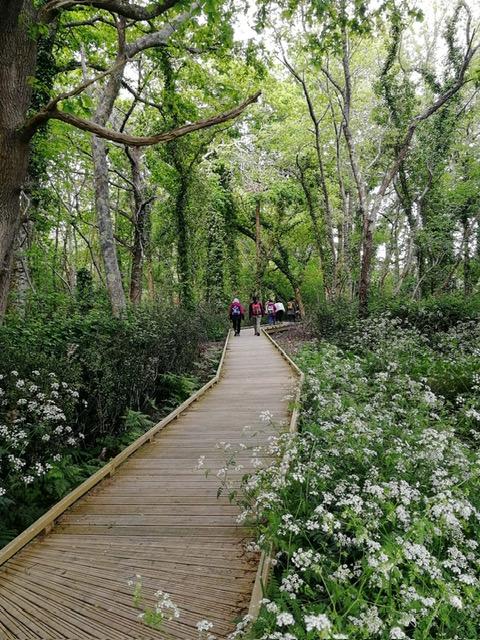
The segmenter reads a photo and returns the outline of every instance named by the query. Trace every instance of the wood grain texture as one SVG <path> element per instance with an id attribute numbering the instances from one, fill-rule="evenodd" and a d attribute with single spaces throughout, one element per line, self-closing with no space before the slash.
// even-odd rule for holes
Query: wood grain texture
<path id="1" fill-rule="evenodd" d="M 243 474 L 252 470 L 251 449 L 266 441 L 272 433 L 289 427 L 289 401 L 297 379 L 296 374 L 266 337 L 257 337 L 247 330 L 239 337 L 232 337 L 225 352 L 221 375 L 212 388 L 160 429 L 150 432 L 140 445 L 121 456 L 113 476 L 104 478 L 59 511 L 52 531 L 20 545 L 0 568 L 0 637 L 25 640 L 102 639 L 197 639 L 196 622 L 206 618 L 214 623 L 212 631 L 219 639 L 224 638 L 234 629 L 236 620 L 248 611 L 259 560 L 258 555 L 247 553 L 244 545 L 250 538 L 249 529 L 237 524 L 238 509 L 223 495 L 216 497 L 220 479 L 217 475 L 233 448 L 244 442 L 248 449 L 239 453 L 237 462 L 243 465 L 243 470 L 227 474 L 232 486 L 237 487 Z M 132 589 L 127 582 L 137 574 L 141 574 L 146 605 L 153 605 L 153 593 L 159 589 L 169 592 L 182 613 L 180 619 L 165 623 L 161 631 L 149 629 L 138 620 L 139 610 L 133 606 Z M 267 409 L 274 415 L 274 424 L 263 424 L 259 414 Z M 197 469 L 200 456 L 205 456 L 203 469 Z"/>

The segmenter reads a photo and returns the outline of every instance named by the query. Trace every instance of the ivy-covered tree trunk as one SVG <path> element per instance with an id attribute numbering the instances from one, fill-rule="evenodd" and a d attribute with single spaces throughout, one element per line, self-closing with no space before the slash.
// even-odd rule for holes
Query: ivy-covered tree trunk
<path id="1" fill-rule="evenodd" d="M 23 138 L 17 131 L 23 124 L 30 104 L 32 91 L 29 79 L 35 75 L 37 45 L 34 37 L 29 31 L 35 21 L 35 11 L 30 1 L 7 0 L 2 3 L 0 23 L 0 215 L 0 322 L 6 311 L 13 263 L 15 239 L 20 225 L 20 198 L 27 172 L 29 153 L 29 140 Z"/>
<path id="2" fill-rule="evenodd" d="M 206 285 L 206 298 L 208 303 L 215 308 L 219 307 L 223 304 L 224 286 L 224 233 L 221 214 L 215 209 L 211 213 L 209 223 L 209 227 L 207 231 L 207 262 Z"/>
<path id="3" fill-rule="evenodd" d="M 218 170 L 222 192 L 222 204 L 223 224 L 225 237 L 224 241 L 225 247 L 225 264 L 228 275 L 226 279 L 232 294 L 237 292 L 239 285 L 239 279 L 240 259 L 237 244 L 237 235 L 236 212 L 235 204 L 230 183 L 230 177 L 225 167 L 221 166 Z"/>
<path id="4" fill-rule="evenodd" d="M 140 148 L 127 148 L 127 155 L 130 162 L 132 179 L 134 208 L 133 216 L 134 228 L 134 234 L 130 286 L 130 300 L 134 305 L 138 305 L 142 301 L 143 283 L 143 272 L 145 256 L 148 254 L 148 246 L 150 239 L 150 217 L 152 200 L 149 196 L 148 191 L 148 187 L 142 167 L 142 152 Z"/>
<path id="5" fill-rule="evenodd" d="M 29 237 L 32 224 L 26 221 L 21 224 L 16 238 L 15 247 L 15 253 L 13 271 L 13 275 L 11 283 L 11 288 L 16 308 L 21 311 L 25 309 L 28 293 L 31 288 L 31 276 L 28 261 L 27 252 L 29 245 Z"/>
<path id="6" fill-rule="evenodd" d="M 193 305 L 193 294 L 191 278 L 188 224 L 187 218 L 188 192 L 189 182 L 187 176 L 181 175 L 175 202 L 175 213 L 177 237 L 177 270 L 179 285 L 180 301 L 182 305 L 188 308 Z"/>

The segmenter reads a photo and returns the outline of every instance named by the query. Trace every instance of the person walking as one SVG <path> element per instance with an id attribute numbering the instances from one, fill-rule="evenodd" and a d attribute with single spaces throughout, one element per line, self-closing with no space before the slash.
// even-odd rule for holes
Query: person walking
<path id="1" fill-rule="evenodd" d="M 260 335 L 260 331 L 261 319 L 264 313 L 263 306 L 261 302 L 259 301 L 257 296 L 253 296 L 252 301 L 249 306 L 249 316 L 250 320 L 253 320 L 254 330 L 255 335 L 258 336 Z"/>
<path id="2" fill-rule="evenodd" d="M 245 312 L 244 308 L 240 302 L 238 298 L 234 298 L 232 302 L 229 307 L 229 317 L 232 323 L 234 331 L 234 335 L 236 336 L 240 335 L 241 326 L 241 322 L 245 316 Z"/>
<path id="3" fill-rule="evenodd" d="M 271 325 L 275 325 L 276 321 L 276 315 L 275 304 L 274 302 L 270 297 L 266 304 L 266 311 L 268 318 L 268 324 Z"/>
<path id="4" fill-rule="evenodd" d="M 275 309 L 276 321 L 278 322 L 282 322 L 285 311 L 285 307 L 283 303 L 284 302 L 279 301 L 275 303 Z"/>

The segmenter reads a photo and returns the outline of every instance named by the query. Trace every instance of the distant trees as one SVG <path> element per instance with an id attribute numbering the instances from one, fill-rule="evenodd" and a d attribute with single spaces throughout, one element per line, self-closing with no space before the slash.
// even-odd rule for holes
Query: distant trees
<path id="1" fill-rule="evenodd" d="M 17 308 L 28 304 L 29 296 L 60 292 L 73 299 L 78 288 L 77 273 L 89 272 L 94 295 L 107 295 L 115 316 L 146 300 L 163 300 L 189 308 L 204 303 L 221 306 L 233 292 L 247 297 L 255 290 L 297 300 L 300 308 L 317 301 L 345 299 L 358 302 L 364 314 L 373 295 L 421 297 L 452 290 L 476 292 L 480 278 L 479 217 L 479 39 L 476 13 L 463 0 L 419 23 L 420 15 L 408 2 L 335 0 L 319 3 L 258 0 L 258 27 L 268 34 L 266 44 L 236 41 L 235 21 L 239 8 L 226 2 L 157 2 L 137 4 L 120 0 L 17 2 L 5 1 L 0 28 L 0 318 L 5 314 L 9 297 Z M 263 93 L 262 105 L 244 112 L 258 97 L 259 86 Z"/>
<path id="2" fill-rule="evenodd" d="M 185 11 L 185 5 L 174 0 L 145 6 L 120 0 L 100 0 L 89 2 L 87 9 L 82 2 L 55 0 L 38 3 L 29 0 L 3 2 L 0 33 L 0 317 L 5 313 L 14 257 L 15 240 L 21 223 L 20 198 L 27 175 L 31 140 L 50 120 L 59 120 L 93 134 L 92 143 L 96 205 L 101 252 L 107 288 L 114 313 L 120 315 L 126 304 L 116 253 L 110 210 L 105 139 L 135 147 L 172 141 L 182 136 L 235 118 L 258 97 L 258 92 L 236 107 L 218 115 L 205 117 L 150 135 L 134 135 L 108 127 L 124 78 L 127 63 L 150 49 L 166 48 L 174 33 L 196 23 L 195 17 L 201 13 L 201 3 L 192 3 Z M 48 97 L 54 79 L 50 77 L 50 86 L 45 86 L 37 73 L 42 47 L 48 47 L 50 56 L 55 46 L 61 50 L 58 60 L 54 57 L 49 61 L 57 74 L 81 66 L 84 76 L 80 82 L 64 80 L 68 88 Z M 92 55 L 79 60 L 70 38 L 71 30 L 79 30 L 76 43 L 88 44 Z M 48 98 L 37 109 L 33 108 L 33 93 L 46 90 Z M 102 27 L 107 39 L 96 39 L 98 26 Z M 91 93 L 93 86 L 102 86 L 97 96 Z M 216 12 L 221 11 L 221 3 L 216 3 Z M 196 50 L 185 42 L 185 49 Z M 91 69 L 101 70 L 93 75 Z M 96 105 L 90 103 L 96 97 Z"/>

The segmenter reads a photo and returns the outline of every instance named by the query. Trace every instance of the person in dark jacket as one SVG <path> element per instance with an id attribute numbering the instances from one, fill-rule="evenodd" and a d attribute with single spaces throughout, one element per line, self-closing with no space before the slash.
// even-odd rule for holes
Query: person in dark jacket
<path id="1" fill-rule="evenodd" d="M 253 320 L 254 330 L 255 335 L 258 336 L 260 335 L 260 331 L 261 319 L 264 314 L 263 306 L 261 302 L 259 301 L 257 296 L 254 296 L 249 306 L 249 316 L 250 320 Z"/>
<path id="2" fill-rule="evenodd" d="M 232 322 L 235 337 L 236 336 L 240 335 L 241 326 L 241 322 L 245 315 L 245 311 L 238 298 L 234 298 L 232 302 L 229 307 L 229 317 Z"/>

